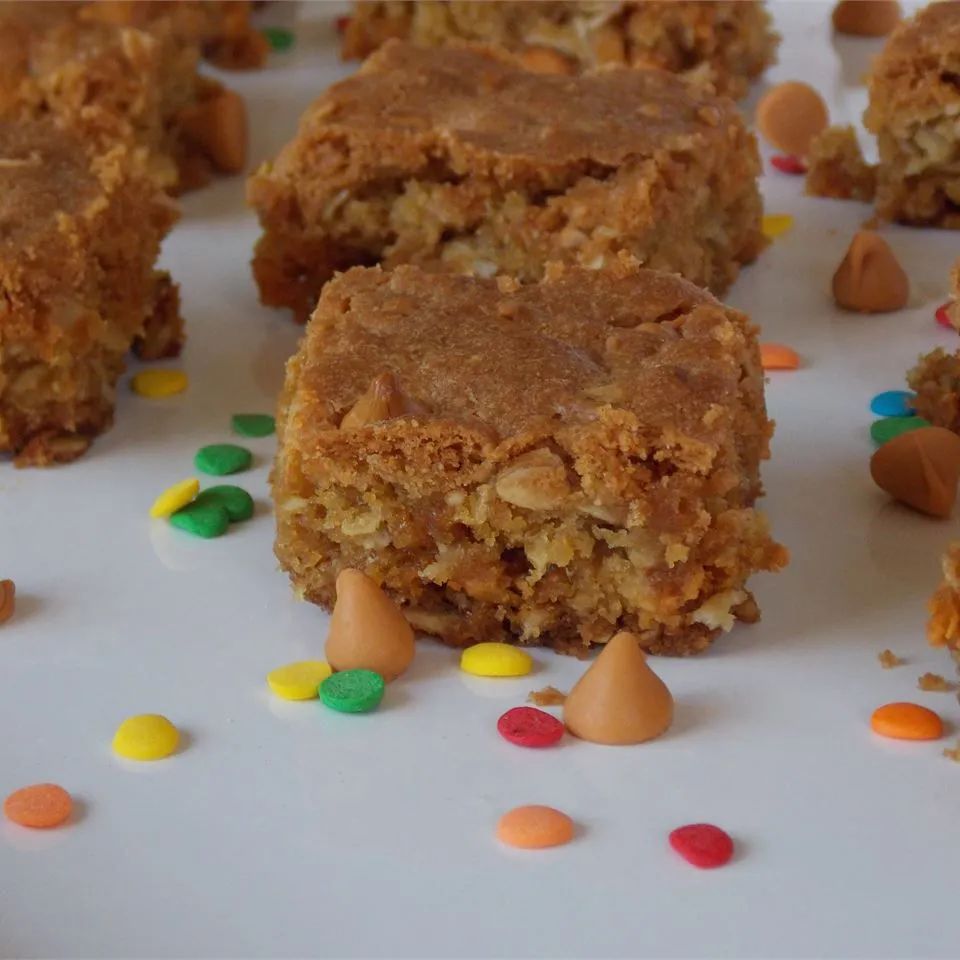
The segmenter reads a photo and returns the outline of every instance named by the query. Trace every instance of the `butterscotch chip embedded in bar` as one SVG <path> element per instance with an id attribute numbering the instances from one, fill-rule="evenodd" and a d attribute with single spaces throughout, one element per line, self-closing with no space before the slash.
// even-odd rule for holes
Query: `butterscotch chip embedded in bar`
<path id="1" fill-rule="evenodd" d="M 481 48 L 418 48 L 393 40 L 368 59 L 356 74 L 334 85 L 306 111 L 295 139 L 250 179 L 247 194 L 264 228 L 252 263 L 264 303 L 292 308 L 299 320 L 306 320 L 324 283 L 337 271 L 356 265 L 415 263 L 427 270 L 537 280 L 551 260 L 595 269 L 609 264 L 624 250 L 649 267 L 675 273 L 720 292 L 763 247 L 756 143 L 732 103 L 660 70 L 613 68 L 571 76 L 531 73 L 510 56 Z"/>
<path id="2" fill-rule="evenodd" d="M 150 176 L 143 151 L 118 145 L 101 155 L 88 158 L 84 141 L 50 121 L 0 121 L 0 454 L 12 453 L 19 465 L 45 465 L 74 459 L 86 450 L 92 438 L 111 424 L 116 384 L 131 346 L 149 331 L 158 342 L 178 343 L 182 332 L 176 311 L 176 293 L 168 278 L 153 271 L 161 240 L 176 219 L 175 209 Z"/>
<path id="3" fill-rule="evenodd" d="M 355 2 L 343 36 L 342 53 L 345 59 L 364 57 L 391 38 L 402 38 L 421 46 L 443 46 L 472 42 L 500 47 L 518 54 L 529 69 L 566 73 L 606 65 L 656 67 L 712 84 L 718 92 L 735 97 L 744 96 L 750 82 L 774 61 L 778 39 L 764 4 L 750 0 L 729 3 L 724 0 L 634 0 L 630 2 L 487 2 L 483 0 L 408 0 L 381 2 Z"/>
<path id="4" fill-rule="evenodd" d="M 758 611 L 746 584 L 751 572 L 781 568 L 787 559 L 755 505 L 772 426 L 766 415 L 756 331 L 746 317 L 676 276 L 647 271 L 623 259 L 606 271 L 554 267 L 543 281 L 522 285 L 490 279 L 424 272 L 417 267 L 353 268 L 327 284 L 298 352 L 289 363 L 278 425 L 280 448 L 272 480 L 278 526 L 276 553 L 301 597 L 330 607 L 341 570 L 361 569 L 399 603 L 412 626 L 454 645 L 509 640 L 578 652 L 629 629 L 649 652 L 676 654 L 698 653 L 738 619 L 755 620 Z M 410 405 L 364 417 L 345 430 L 342 422 L 385 372 Z"/>

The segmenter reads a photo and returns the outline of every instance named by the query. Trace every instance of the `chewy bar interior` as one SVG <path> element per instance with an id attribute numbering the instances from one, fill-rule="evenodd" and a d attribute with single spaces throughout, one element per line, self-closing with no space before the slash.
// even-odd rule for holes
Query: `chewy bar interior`
<path id="1" fill-rule="evenodd" d="M 138 339 L 144 356 L 157 344 L 176 344 L 181 334 L 175 291 L 167 276 L 153 270 L 162 239 L 176 219 L 176 211 L 148 173 L 144 152 L 120 145 L 92 158 L 81 138 L 49 121 L 0 121 L 0 453 L 12 453 L 20 465 L 42 465 L 74 459 L 112 422 L 116 380 L 124 367 L 124 357 Z"/>
<path id="2" fill-rule="evenodd" d="M 357 265 L 414 263 L 430 271 L 514 276 L 524 281 L 540 279 L 548 261 L 599 269 L 625 251 L 648 267 L 678 273 L 700 285 L 722 292 L 763 246 L 757 146 L 731 101 L 715 96 L 661 70 L 613 68 L 567 77 L 530 73 L 508 55 L 477 48 L 422 49 L 392 40 L 367 60 L 358 73 L 334 85 L 306 111 L 294 140 L 251 178 L 247 192 L 264 228 L 252 264 L 264 303 L 290 307 L 301 321 L 309 317 L 322 286 L 338 271 Z"/>
<path id="3" fill-rule="evenodd" d="M 747 318 L 681 278 L 640 269 L 625 257 L 603 272 L 553 265 L 541 283 L 427 273 L 415 267 L 352 269 L 328 283 L 296 355 L 289 361 L 278 426 L 280 445 L 272 482 L 278 522 L 277 555 L 301 597 L 331 606 L 338 572 L 347 567 L 363 569 L 399 601 L 412 625 L 453 645 L 503 639 L 579 652 L 621 630 L 634 631 L 651 652 L 685 655 L 700 651 L 738 619 L 755 620 L 759 613 L 745 582 L 753 571 L 778 569 L 786 559 L 754 505 L 773 424 L 766 417 L 756 334 Z"/>
<path id="4" fill-rule="evenodd" d="M 393 0 L 380 2 L 355 2 L 343 36 L 342 53 L 345 58 L 365 57 L 391 38 L 403 38 L 421 46 L 439 46 L 467 42 L 490 44 L 516 52 L 528 68 L 545 72 L 568 73 L 603 65 L 658 67 L 711 83 L 718 92 L 739 98 L 746 93 L 749 83 L 774 61 L 778 40 L 763 4 L 749 0 L 642 0 L 638 2 L 509 2 L 485 0 Z"/>
<path id="5" fill-rule="evenodd" d="M 960 228 L 960 136 L 956 120 L 960 109 L 960 3 L 932 3 L 897 28 L 874 63 L 869 82 L 869 105 L 864 118 L 867 127 L 876 135 L 879 155 L 876 201 L 877 212 L 884 218 L 914 224 Z"/>

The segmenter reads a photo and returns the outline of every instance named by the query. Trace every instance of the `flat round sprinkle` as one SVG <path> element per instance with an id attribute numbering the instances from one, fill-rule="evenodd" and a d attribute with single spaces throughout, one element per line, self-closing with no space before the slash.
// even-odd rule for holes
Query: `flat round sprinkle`
<path id="1" fill-rule="evenodd" d="M 116 754 L 127 759 L 142 761 L 152 761 L 166 758 L 175 752 L 179 743 L 179 734 L 177 729 L 165 716 L 154 714 L 144 714 L 129 717 L 120 724 L 113 738 L 112 747 Z"/>
<path id="2" fill-rule="evenodd" d="M 873 731 L 883 737 L 906 740 L 935 740 L 943 737 L 943 724 L 939 715 L 930 709 L 917 704 L 906 702 L 895 702 L 877 708 L 872 715 L 870 724 Z"/>
<path id="3" fill-rule="evenodd" d="M 246 414 L 235 414 L 232 418 L 232 429 L 240 436 L 252 438 L 259 438 L 271 435 L 275 432 L 275 420 L 273 416 L 266 414 L 250 413 Z"/>
<path id="4" fill-rule="evenodd" d="M 298 701 L 318 698 L 318 688 L 332 673 L 331 667 L 325 661 L 301 661 L 291 663 L 275 669 L 268 674 L 267 682 L 272 692 L 277 696 L 285 700 Z"/>
<path id="5" fill-rule="evenodd" d="M 778 343 L 760 343 L 761 366 L 765 370 L 795 370 L 800 366 L 800 360 L 798 354 L 789 346 Z"/>
<path id="6" fill-rule="evenodd" d="M 199 490 L 199 481 L 195 478 L 188 478 L 177 483 L 164 490 L 155 500 L 150 510 L 150 518 L 163 518 L 168 517 L 184 507 L 195 499 Z"/>
<path id="7" fill-rule="evenodd" d="M 62 825 L 70 818 L 73 806 L 71 795 L 60 786 L 52 783 L 42 783 L 24 787 L 11 793 L 4 801 L 3 810 L 5 817 L 12 822 L 21 826 L 36 829 L 48 829 Z"/>
<path id="8" fill-rule="evenodd" d="M 533 660 L 527 652 L 509 644 L 493 642 L 481 642 L 464 650 L 461 657 L 460 666 L 463 671 L 476 676 L 487 677 L 516 677 L 528 674 L 532 670 Z"/>
<path id="9" fill-rule="evenodd" d="M 170 369 L 150 369 L 136 374 L 131 381 L 131 387 L 138 395 L 149 398 L 163 398 L 175 395 L 185 391 L 188 385 L 188 378 L 182 371 Z"/>
<path id="10" fill-rule="evenodd" d="M 669 842 L 672 848 L 689 863 L 701 869 L 708 869 L 723 866 L 731 859 L 734 851 L 734 845 L 730 836 L 722 829 L 712 824 L 700 823 L 687 825 L 677 828 L 669 834 Z"/>
<path id="11" fill-rule="evenodd" d="M 911 417 L 914 412 L 913 402 L 916 398 L 913 393 L 901 390 L 890 390 L 879 393 L 870 401 L 870 411 L 877 416 L 888 417 Z"/>
<path id="12" fill-rule="evenodd" d="M 937 324 L 948 329 L 953 329 L 953 324 L 951 321 L 949 310 L 951 303 L 948 301 L 937 308 L 935 312 L 935 319 Z"/>
<path id="13" fill-rule="evenodd" d="M 779 154 L 771 156 L 770 161 L 771 165 L 780 172 L 790 175 L 802 175 L 806 173 L 807 169 L 806 165 L 801 158 L 791 155 L 786 155 Z"/>
<path id="14" fill-rule="evenodd" d="M 503 844 L 520 849 L 541 849 L 564 845 L 570 842 L 574 835 L 574 824 L 570 817 L 555 808 L 543 805 L 527 805 L 511 809 L 500 818 L 497 827 L 497 837 Z"/>
<path id="15" fill-rule="evenodd" d="M 169 521 L 174 527 L 195 536 L 206 539 L 210 539 L 218 537 L 225 533 L 229 527 L 230 519 L 227 511 L 221 504 L 214 502 L 200 503 L 195 501 L 170 516 Z"/>
<path id="16" fill-rule="evenodd" d="M 888 417 L 875 421 L 870 428 L 871 437 L 876 444 L 881 445 L 902 434 L 910 431 L 931 426 L 929 422 L 920 416 L 910 416 L 908 417 Z"/>
<path id="17" fill-rule="evenodd" d="M 770 214 L 763 216 L 761 226 L 762 231 L 765 237 L 770 240 L 775 240 L 789 231 L 794 226 L 794 217 L 788 214 Z"/>
<path id="18" fill-rule="evenodd" d="M 294 40 L 294 34 L 290 31 L 284 28 L 276 27 L 264 27 L 261 32 L 266 39 L 273 50 L 279 52 L 284 52 L 288 50 L 293 46 Z"/>
<path id="19" fill-rule="evenodd" d="M 202 448 L 195 454 L 194 463 L 196 469 L 205 474 L 219 476 L 233 474 L 248 469 L 252 463 L 252 452 L 246 448 L 232 444 L 213 444 Z"/>
<path id="20" fill-rule="evenodd" d="M 350 713 L 364 713 L 374 710 L 381 702 L 385 689 L 384 679 L 376 672 L 364 669 L 353 669 L 332 674 L 319 685 L 319 697 L 326 706 L 339 712 Z"/>
<path id="21" fill-rule="evenodd" d="M 230 522 L 242 522 L 252 518 L 254 511 L 254 501 L 248 492 L 242 488 L 234 485 L 218 485 L 203 490 L 197 497 L 195 503 L 200 506 L 213 506 L 220 507 L 226 511 Z"/>
<path id="22" fill-rule="evenodd" d="M 538 748 L 547 747 L 557 743 L 562 737 L 565 729 L 563 723 L 557 718 L 543 710 L 527 706 L 519 706 L 506 711 L 499 719 L 497 725 L 498 731 L 504 739 L 519 746 Z"/>

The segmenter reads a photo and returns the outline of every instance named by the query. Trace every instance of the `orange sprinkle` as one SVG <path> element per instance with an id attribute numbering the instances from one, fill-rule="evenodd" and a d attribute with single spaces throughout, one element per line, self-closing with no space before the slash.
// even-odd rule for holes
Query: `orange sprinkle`
<path id="1" fill-rule="evenodd" d="M 761 364 L 764 370 L 774 370 L 778 369 L 789 370 L 798 369 L 801 360 L 795 350 L 786 345 L 777 343 L 760 343 Z"/>
<path id="2" fill-rule="evenodd" d="M 498 822 L 497 837 L 503 844 L 522 849 L 539 849 L 563 845 L 573 840 L 574 828 L 572 820 L 565 814 L 551 807 L 542 805 L 528 805 L 515 808 L 504 814 Z"/>
<path id="3" fill-rule="evenodd" d="M 895 702 L 879 707 L 872 715 L 870 723 L 872 730 L 883 737 L 908 740 L 937 740 L 943 735 L 943 723 L 938 714 L 928 708 L 908 702 Z"/>
<path id="4" fill-rule="evenodd" d="M 8 796 L 3 805 L 4 815 L 11 821 L 21 826 L 33 828 L 52 828 L 60 825 L 69 819 L 72 811 L 72 799 L 69 793 L 60 786 L 50 783 L 42 783 L 21 788 Z"/>

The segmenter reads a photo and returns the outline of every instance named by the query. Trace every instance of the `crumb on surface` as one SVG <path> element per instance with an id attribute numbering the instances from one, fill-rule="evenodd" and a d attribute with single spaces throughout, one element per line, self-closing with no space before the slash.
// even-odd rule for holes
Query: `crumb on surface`
<path id="1" fill-rule="evenodd" d="M 883 669 L 890 669 L 903 665 L 903 660 L 895 654 L 890 649 L 885 649 L 878 654 L 878 661 Z"/>
<path id="2" fill-rule="evenodd" d="M 565 702 L 567 694 L 552 686 L 553 685 L 549 685 L 539 690 L 531 691 L 528 697 L 528 702 L 532 703 L 539 707 L 550 706 L 560 706 Z"/>
<path id="3" fill-rule="evenodd" d="M 811 146 L 806 184 L 806 191 L 809 195 L 837 199 L 849 199 L 867 202 L 873 201 L 876 188 L 876 168 L 864 160 L 853 126 L 840 127 L 830 127 L 817 136 Z"/>
<path id="4" fill-rule="evenodd" d="M 943 752 L 943 756 L 957 763 L 960 763 L 960 740 L 959 738 L 953 748 L 944 748 Z"/>
<path id="5" fill-rule="evenodd" d="M 955 685 L 940 675 L 932 672 L 928 672 L 921 675 L 918 679 L 918 688 L 927 692 L 949 692 L 953 690 Z"/>

